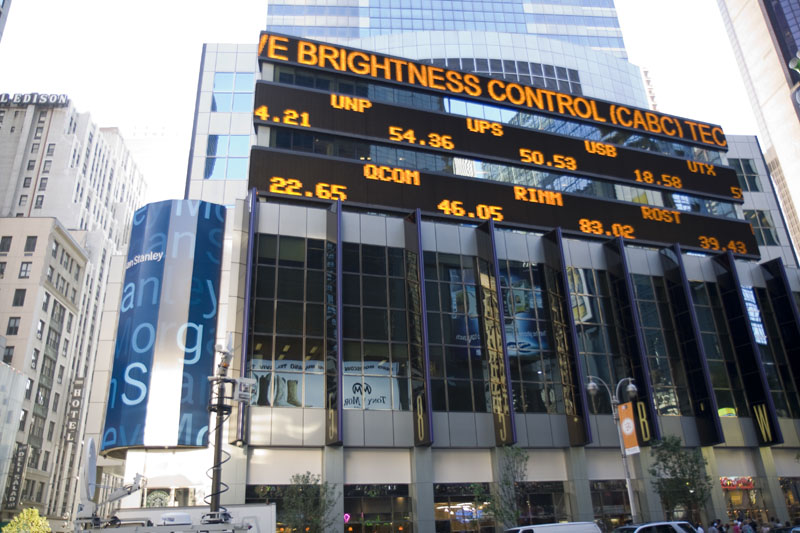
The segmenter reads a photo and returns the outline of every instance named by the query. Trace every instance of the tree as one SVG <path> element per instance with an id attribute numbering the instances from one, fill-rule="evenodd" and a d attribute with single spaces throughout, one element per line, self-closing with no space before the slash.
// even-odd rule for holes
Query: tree
<path id="1" fill-rule="evenodd" d="M 682 447 L 680 438 L 676 436 L 665 436 L 662 440 L 657 442 L 650 447 L 654 462 L 648 470 L 653 478 L 652 482 L 654 490 L 658 493 L 668 519 L 671 519 L 674 511 L 678 506 L 685 506 L 689 519 L 696 519 L 699 510 L 709 497 L 712 489 L 712 481 L 706 470 L 706 462 L 699 449 L 688 449 Z"/>
<path id="2" fill-rule="evenodd" d="M 51 528 L 47 519 L 41 516 L 36 508 L 27 508 L 13 518 L 11 522 L 2 528 L 2 533 L 51 533 Z"/>
<path id="3" fill-rule="evenodd" d="M 522 506 L 524 499 L 521 489 L 520 483 L 525 480 L 527 472 L 528 452 L 516 446 L 508 446 L 498 449 L 499 454 L 497 480 L 492 484 L 488 493 L 482 484 L 472 484 L 477 502 L 486 502 L 484 507 L 488 514 L 494 517 L 496 523 L 508 528 L 517 526 L 523 510 Z"/>
<path id="4" fill-rule="evenodd" d="M 307 527 L 310 533 L 322 533 L 332 526 L 336 518 L 332 511 L 339 498 L 333 486 L 327 482 L 322 482 L 320 476 L 307 471 L 302 474 L 294 474 L 290 480 L 290 484 L 282 489 L 282 521 L 287 527 L 289 531 L 301 531 L 305 532 Z"/>

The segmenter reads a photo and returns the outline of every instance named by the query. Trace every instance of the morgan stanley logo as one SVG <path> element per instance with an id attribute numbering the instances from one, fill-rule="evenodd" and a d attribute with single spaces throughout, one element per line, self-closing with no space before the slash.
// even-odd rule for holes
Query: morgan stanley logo
<path id="1" fill-rule="evenodd" d="M 149 252 L 145 254 L 138 254 L 134 256 L 131 260 L 127 261 L 126 266 L 126 270 L 141 263 L 152 261 L 160 262 L 163 258 L 164 252 Z"/>

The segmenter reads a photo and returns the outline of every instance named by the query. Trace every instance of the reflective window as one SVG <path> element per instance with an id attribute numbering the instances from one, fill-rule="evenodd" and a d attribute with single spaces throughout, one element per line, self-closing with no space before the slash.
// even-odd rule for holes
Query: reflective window
<path id="1" fill-rule="evenodd" d="M 255 87 L 255 76 L 253 73 L 215 72 L 214 79 L 211 106 L 211 112 L 252 112 L 254 87 Z"/>
<path id="2" fill-rule="evenodd" d="M 549 324 L 549 311 L 545 301 L 542 270 L 540 265 L 515 261 L 499 260 L 506 342 L 511 374 L 514 410 L 518 412 L 564 413 L 562 378 L 557 356 L 552 349 L 552 335 Z"/>
<path id="3" fill-rule="evenodd" d="M 682 415 L 689 416 L 693 414 L 683 365 L 671 308 L 669 303 L 663 278 L 634 274 L 632 278 L 636 302 L 653 391 L 653 399 L 659 415 Z"/>
<path id="4" fill-rule="evenodd" d="M 759 179 L 758 173 L 755 167 L 755 162 L 751 159 L 741 159 L 729 158 L 729 164 L 736 172 L 739 183 L 743 191 L 754 192 L 759 192 L 763 190 Z"/>
<path id="5" fill-rule="evenodd" d="M 325 287 L 325 242 L 320 240 L 260 234 L 257 240 L 257 259 L 253 275 L 255 291 L 251 319 L 250 376 L 257 380 L 256 405 L 279 407 L 324 407 L 324 359 L 326 351 L 325 308 L 322 304 Z"/>
<path id="6" fill-rule="evenodd" d="M 406 291 L 402 249 L 355 243 L 343 243 L 343 320 L 343 404 L 345 408 L 360 409 L 383 409 L 410 410 L 408 328 L 405 297 Z"/>
<path id="7" fill-rule="evenodd" d="M 426 276 L 426 295 L 432 400 L 433 410 L 447 411 L 488 412 L 488 362 L 483 353 L 477 294 L 476 271 L 479 261 L 476 257 L 442 253 L 425 252 Z"/>
<path id="8" fill-rule="evenodd" d="M 436 522 L 435 531 L 450 531 L 467 532 L 494 531 L 494 519 L 484 511 L 489 502 L 479 499 L 477 492 L 482 491 L 487 495 L 489 491 L 489 483 L 434 483 L 434 518 Z M 482 520 L 478 520 L 479 516 Z"/>
<path id="9" fill-rule="evenodd" d="M 750 210 L 744 209 L 745 219 L 751 223 L 757 242 L 759 246 L 775 246 L 780 244 L 776 230 L 774 226 L 770 212 L 765 210 Z"/>
<path id="10" fill-rule="evenodd" d="M 717 284 L 708 282 L 691 281 L 690 286 L 699 329 L 706 357 L 712 385 L 716 398 L 719 416 L 737 416 L 737 413 L 744 416 L 748 411 L 746 404 L 743 382 L 738 367 L 721 301 Z"/>
<path id="11" fill-rule="evenodd" d="M 217 179 L 246 180 L 248 175 L 250 140 L 250 135 L 209 135 L 206 150 L 206 160 L 204 174 L 204 179 Z"/>
<path id="12" fill-rule="evenodd" d="M 633 376 L 630 358 L 624 351 L 622 342 L 618 335 L 618 325 L 615 319 L 615 304 L 610 295 L 608 275 L 605 271 L 567 267 L 567 273 L 570 289 L 570 300 L 577 333 L 578 350 L 582 357 L 587 375 L 598 377 L 611 387 L 621 379 Z M 610 395 L 602 392 L 589 398 L 590 411 L 594 413 L 611 413 Z"/>
<path id="13" fill-rule="evenodd" d="M 756 305 L 763 330 L 763 335 L 756 335 L 756 341 L 767 381 L 778 417 L 793 418 L 800 418 L 800 409 L 797 392 L 789 368 L 786 351 L 779 332 L 778 319 L 774 311 L 766 289 L 762 288 L 752 288 L 750 294 L 755 296 L 755 301 L 744 299 L 749 310 Z M 751 323 L 756 327 L 760 325 L 751 316 Z"/>

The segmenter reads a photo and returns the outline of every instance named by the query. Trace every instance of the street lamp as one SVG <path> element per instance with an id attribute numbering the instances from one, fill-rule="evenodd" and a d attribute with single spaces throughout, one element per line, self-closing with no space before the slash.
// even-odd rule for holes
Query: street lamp
<path id="1" fill-rule="evenodd" d="M 631 508 L 631 517 L 633 523 L 638 523 L 638 517 L 631 478 L 623 439 L 622 430 L 619 419 L 618 406 L 620 404 L 621 390 L 622 385 L 627 383 L 625 390 L 629 400 L 633 400 L 637 394 L 637 387 L 635 386 L 633 378 L 624 378 L 620 379 L 615 388 L 615 392 L 612 394 L 611 390 L 606 382 L 600 378 L 595 376 L 588 376 L 589 381 L 586 388 L 587 392 L 594 397 L 599 392 L 598 382 L 603 385 L 609 396 L 612 408 L 612 416 L 618 431 L 618 435 L 620 446 L 628 496 Z"/>
<path id="2" fill-rule="evenodd" d="M 796 71 L 800 74 L 800 51 L 799 49 L 796 53 L 795 57 L 789 60 L 788 64 L 789 68 Z"/>

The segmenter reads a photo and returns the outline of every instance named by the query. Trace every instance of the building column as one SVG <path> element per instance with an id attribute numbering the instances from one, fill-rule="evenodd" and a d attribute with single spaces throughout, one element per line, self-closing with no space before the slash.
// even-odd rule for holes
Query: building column
<path id="1" fill-rule="evenodd" d="M 411 476 L 410 495 L 412 502 L 413 516 L 415 517 L 414 530 L 421 532 L 431 532 L 435 531 L 433 481 L 433 470 L 432 449 L 428 447 L 413 447 L 411 453 Z"/>
<path id="2" fill-rule="evenodd" d="M 765 507 L 770 510 L 770 517 L 776 517 L 782 522 L 789 520 L 789 515 L 784 494 L 779 481 L 772 450 L 770 447 L 758 447 L 759 452 L 757 465 L 758 471 L 756 474 L 763 482 L 762 487 Z"/>
<path id="3" fill-rule="evenodd" d="M 643 522 L 652 521 L 656 521 L 664 519 L 666 515 L 662 505 L 660 497 L 653 487 L 652 478 L 648 470 L 652 466 L 653 458 L 650 447 L 641 447 L 639 454 L 631 455 L 628 459 L 632 472 L 632 480 L 634 484 L 634 491 L 637 502 L 640 518 Z"/>
<path id="4" fill-rule="evenodd" d="M 708 474 L 711 478 L 711 496 L 705 507 L 701 512 L 703 515 L 703 523 L 707 526 L 712 521 L 718 518 L 722 520 L 727 516 L 727 508 L 724 494 L 719 481 L 720 480 L 719 471 L 717 464 L 715 451 L 712 446 L 700 447 L 703 457 L 706 462 L 706 469 Z"/>
<path id="5" fill-rule="evenodd" d="M 590 482 L 588 475 L 586 454 L 583 446 L 577 447 L 570 447 L 566 449 L 568 486 L 567 495 L 569 502 L 572 521 L 594 521 L 594 513 L 591 495 Z"/>
<path id="6" fill-rule="evenodd" d="M 344 514 L 344 471 L 343 446 L 323 446 L 322 465 L 322 480 L 330 484 L 338 498 L 330 511 L 334 518 L 332 525 L 328 531 L 335 533 L 344 533 L 344 522 L 342 518 Z"/>

